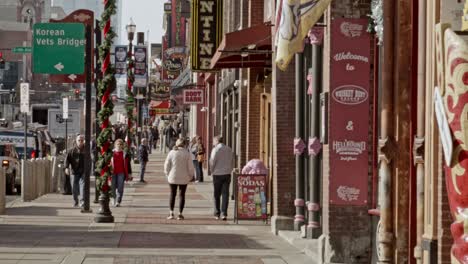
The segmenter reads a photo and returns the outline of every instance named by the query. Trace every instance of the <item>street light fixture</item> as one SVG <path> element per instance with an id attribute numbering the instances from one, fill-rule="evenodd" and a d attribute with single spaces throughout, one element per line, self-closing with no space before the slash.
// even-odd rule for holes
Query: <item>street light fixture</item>
<path id="1" fill-rule="evenodd" d="M 132 18 L 130 18 L 130 20 L 129 24 L 126 25 L 126 32 L 127 30 L 128 39 L 131 45 L 131 41 L 132 42 L 134 38 L 134 34 L 136 31 L 136 27 L 135 23 L 134 23 Z"/>

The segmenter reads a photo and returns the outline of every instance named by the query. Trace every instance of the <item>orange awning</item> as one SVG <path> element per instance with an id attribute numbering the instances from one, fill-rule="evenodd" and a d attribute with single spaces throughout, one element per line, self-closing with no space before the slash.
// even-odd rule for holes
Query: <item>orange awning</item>
<path id="1" fill-rule="evenodd" d="M 272 59 L 271 52 L 271 25 L 260 24 L 259 25 L 225 34 L 218 48 L 211 61 L 211 69 L 236 68 L 256 68 L 271 67 Z"/>

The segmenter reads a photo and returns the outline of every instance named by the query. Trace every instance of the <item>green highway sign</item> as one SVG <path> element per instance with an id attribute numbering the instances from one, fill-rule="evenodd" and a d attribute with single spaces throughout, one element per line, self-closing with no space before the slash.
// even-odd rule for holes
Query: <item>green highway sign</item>
<path id="1" fill-rule="evenodd" d="M 14 47 L 12 50 L 13 53 L 31 53 L 32 51 L 32 47 L 26 47 L 28 46 L 21 47 L 22 46 L 18 47 Z"/>
<path id="2" fill-rule="evenodd" d="M 85 28 L 83 23 L 36 23 L 33 28 L 33 47 L 32 51 L 33 63 L 33 73 L 61 74 L 80 74 L 84 73 L 85 52 L 86 39 L 85 41 Z"/>

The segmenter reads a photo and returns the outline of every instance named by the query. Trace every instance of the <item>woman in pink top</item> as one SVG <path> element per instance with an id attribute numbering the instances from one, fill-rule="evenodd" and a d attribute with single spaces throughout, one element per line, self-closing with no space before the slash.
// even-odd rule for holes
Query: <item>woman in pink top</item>
<path id="1" fill-rule="evenodd" d="M 112 181 L 112 190 L 114 194 L 114 206 L 119 207 L 121 203 L 124 190 L 124 186 L 125 182 L 128 178 L 128 172 L 126 158 L 127 160 L 127 156 L 123 149 L 123 144 L 124 144 L 122 139 L 117 139 L 114 144 L 114 147 L 112 161 L 113 172 Z"/>

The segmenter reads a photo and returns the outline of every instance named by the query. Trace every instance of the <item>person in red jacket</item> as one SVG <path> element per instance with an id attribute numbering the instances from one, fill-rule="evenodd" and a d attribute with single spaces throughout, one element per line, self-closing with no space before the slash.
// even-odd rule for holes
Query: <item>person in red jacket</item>
<path id="1" fill-rule="evenodd" d="M 128 169 L 126 160 L 127 156 L 123 149 L 124 149 L 124 143 L 122 139 L 117 139 L 114 144 L 114 147 L 112 161 L 113 172 L 112 179 L 112 190 L 114 194 L 114 207 L 120 207 L 123 195 L 125 181 L 129 179 Z"/>

